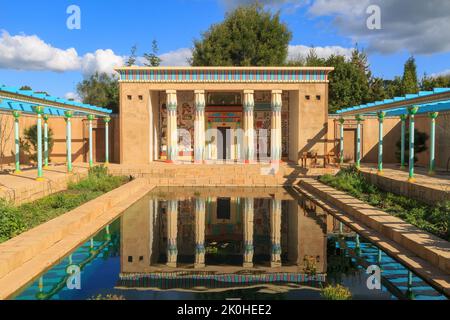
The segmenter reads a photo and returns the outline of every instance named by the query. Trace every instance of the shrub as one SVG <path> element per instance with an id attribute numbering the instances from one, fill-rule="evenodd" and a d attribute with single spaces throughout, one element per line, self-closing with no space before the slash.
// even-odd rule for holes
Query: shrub
<path id="1" fill-rule="evenodd" d="M 19 214 L 18 210 L 9 204 L 4 200 L 0 198 L 0 242 L 6 241 L 6 240 L 11 238 L 25 230 L 25 225 Z"/>
<path id="2" fill-rule="evenodd" d="M 321 296 L 327 300 L 350 300 L 352 296 L 350 290 L 347 288 L 343 286 L 339 284 L 335 286 L 329 285 L 322 289 Z"/>
<path id="3" fill-rule="evenodd" d="M 31 160 L 37 162 L 37 124 L 30 127 L 25 129 L 24 130 L 24 140 L 21 139 L 21 148 L 28 156 Z M 54 145 L 53 132 L 51 128 L 48 128 L 48 154 L 50 155 Z M 44 143 L 44 129 L 42 126 L 42 143 Z"/>

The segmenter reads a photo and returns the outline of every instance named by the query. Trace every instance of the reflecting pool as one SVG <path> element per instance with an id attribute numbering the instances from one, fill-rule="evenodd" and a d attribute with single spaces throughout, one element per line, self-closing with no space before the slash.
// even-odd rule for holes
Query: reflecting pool
<path id="1" fill-rule="evenodd" d="M 294 189 L 286 188 L 157 188 L 131 207 L 121 216 L 28 285 L 15 295 L 14 299 L 127 299 L 322 299 L 321 289 L 329 284 L 341 284 L 349 289 L 353 299 L 447 299 L 412 272 L 359 235 Z M 381 289 L 368 289 L 369 275 L 366 271 L 371 264 L 381 268 Z"/>

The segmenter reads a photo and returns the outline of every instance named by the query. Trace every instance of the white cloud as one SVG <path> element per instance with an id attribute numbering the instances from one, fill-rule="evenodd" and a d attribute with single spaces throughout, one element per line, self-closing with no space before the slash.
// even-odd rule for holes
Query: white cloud
<path id="1" fill-rule="evenodd" d="M 124 61 L 124 57 L 119 56 L 109 49 L 104 50 L 100 49 L 92 53 L 88 53 L 80 57 L 74 48 L 64 49 L 56 48 L 45 42 L 35 35 L 18 35 L 12 36 L 4 30 L 0 37 L 0 68 L 8 69 L 34 71 L 52 71 L 56 72 L 77 71 L 81 71 L 85 75 L 90 75 L 96 72 L 104 72 L 112 74 L 114 67 L 123 65 Z"/>
<path id="2" fill-rule="evenodd" d="M 188 48 L 182 48 L 162 54 L 159 56 L 162 60 L 162 61 L 161 65 L 166 66 L 187 66 L 189 65 L 188 61 L 192 56 L 192 50 Z"/>
<path id="3" fill-rule="evenodd" d="M 343 55 L 348 58 L 351 56 L 352 48 L 347 48 L 339 46 L 326 46 L 322 47 L 314 47 L 316 53 L 319 58 L 327 58 L 332 55 Z M 306 57 L 312 48 L 312 47 L 301 45 L 289 45 L 288 52 L 288 60 L 294 60 L 300 57 Z"/>
<path id="4" fill-rule="evenodd" d="M 73 100 L 79 102 L 81 102 L 81 99 L 77 93 L 71 92 L 67 92 L 64 97 L 65 99 L 69 100 Z"/>

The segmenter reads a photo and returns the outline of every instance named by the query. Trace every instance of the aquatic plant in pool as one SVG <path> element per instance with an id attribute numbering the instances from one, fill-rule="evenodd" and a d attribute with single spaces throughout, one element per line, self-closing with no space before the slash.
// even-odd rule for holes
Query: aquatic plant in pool
<path id="1" fill-rule="evenodd" d="M 17 299 L 215 299 L 235 298 L 252 299 L 344 299 L 351 295 L 351 299 L 447 299 L 408 269 L 309 200 L 299 197 L 294 199 L 292 190 L 280 189 L 267 191 L 226 189 L 202 189 L 172 188 L 162 191 L 157 189 L 133 205 L 119 218 L 75 250 L 13 297 Z M 366 271 L 368 265 L 377 265 L 382 269 L 381 290 L 370 290 L 366 284 L 368 275 Z M 66 285 L 69 276 L 67 266 L 80 266 L 81 290 L 70 290 Z"/>

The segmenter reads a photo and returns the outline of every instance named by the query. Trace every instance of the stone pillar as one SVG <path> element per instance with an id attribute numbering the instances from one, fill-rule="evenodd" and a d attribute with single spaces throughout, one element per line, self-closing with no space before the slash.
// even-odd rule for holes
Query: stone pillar
<path id="1" fill-rule="evenodd" d="M 244 111 L 243 115 L 244 133 L 244 163 L 250 163 L 254 161 L 254 90 L 244 90 Z"/>
<path id="2" fill-rule="evenodd" d="M 49 164 L 49 139 L 48 124 L 49 116 L 47 115 L 43 115 L 44 125 L 44 168 L 48 168 Z"/>
<path id="3" fill-rule="evenodd" d="M 178 143 L 177 120 L 177 95 L 176 90 L 167 90 L 166 93 L 167 97 L 166 101 L 167 111 L 167 158 L 166 162 L 172 163 L 177 160 L 178 156 Z"/>
<path id="4" fill-rule="evenodd" d="M 95 116 L 90 114 L 87 117 L 88 121 L 89 131 L 89 166 L 92 167 L 93 167 L 93 140 L 92 127 L 92 123 L 95 118 Z"/>
<path id="5" fill-rule="evenodd" d="M 272 110 L 271 117 L 271 163 L 281 163 L 282 145 L 281 117 L 282 101 L 282 90 L 272 90 L 271 109 Z"/>
<path id="6" fill-rule="evenodd" d="M 409 133 L 409 171 L 408 182 L 415 182 L 414 173 L 414 155 L 415 157 L 414 150 L 414 140 L 415 134 L 414 136 L 415 128 L 415 115 L 417 112 L 419 108 L 418 106 L 410 106 L 412 107 L 408 107 L 408 112 L 410 120 Z"/>
<path id="7" fill-rule="evenodd" d="M 73 111 L 65 111 L 66 129 L 66 147 L 67 157 L 67 168 L 68 172 L 72 172 L 72 159 L 71 140 L 71 119 L 73 115 Z"/>
<path id="8" fill-rule="evenodd" d="M 271 255 L 271 267 L 281 267 L 281 212 L 282 204 L 280 200 L 274 198 L 271 200 L 270 221 L 272 250 Z"/>
<path id="9" fill-rule="evenodd" d="M 339 119 L 340 127 L 340 149 L 339 153 L 340 159 L 340 164 L 342 165 L 344 162 L 344 124 L 345 120 L 342 118 Z"/>
<path id="10" fill-rule="evenodd" d="M 438 116 L 438 112 L 430 112 L 428 115 L 430 119 L 430 153 L 429 170 L 429 174 L 431 175 L 435 174 L 435 135 L 436 119 Z"/>
<path id="11" fill-rule="evenodd" d="M 195 163 L 202 163 L 205 159 L 205 104 L 206 106 L 205 99 L 205 94 L 204 90 L 197 90 L 193 93 L 195 93 L 195 111 L 194 134 L 195 134 L 194 141 L 194 159 Z"/>
<path id="12" fill-rule="evenodd" d="M 376 172 L 380 175 L 382 174 L 383 166 L 383 126 L 384 118 L 386 113 L 384 111 L 380 111 L 377 113 L 379 124 L 379 135 L 378 154 L 378 172 Z"/>
<path id="13" fill-rule="evenodd" d="M 400 168 L 403 169 L 405 168 L 405 148 L 406 140 L 405 142 L 406 127 L 406 123 L 407 115 L 403 114 L 404 115 L 400 115 L 401 125 L 401 161 Z"/>
<path id="14" fill-rule="evenodd" d="M 40 106 L 36 106 L 38 107 L 35 107 L 35 111 L 37 114 L 37 156 L 38 170 L 37 181 L 44 181 L 43 177 L 43 173 L 42 152 L 42 116 L 44 112 L 44 107 Z"/>
<path id="15" fill-rule="evenodd" d="M 196 239 L 195 243 L 196 247 L 195 252 L 195 261 L 194 268 L 205 268 L 205 244 L 204 246 L 205 238 L 205 199 L 199 198 L 195 198 L 195 235 Z"/>
<path id="16" fill-rule="evenodd" d="M 108 116 L 107 116 L 103 118 L 105 125 L 105 165 L 108 165 L 109 163 L 109 124 L 111 120 L 112 119 Z"/>
<path id="17" fill-rule="evenodd" d="M 356 115 L 355 118 L 357 122 L 357 135 L 356 162 L 356 168 L 360 169 L 361 157 L 361 123 L 363 120 L 362 116 L 360 115 Z"/>
<path id="18" fill-rule="evenodd" d="M 177 246 L 177 235 L 178 201 L 176 200 L 169 200 L 167 203 L 167 233 L 168 231 L 167 238 L 167 266 L 172 267 L 177 267 L 177 257 L 178 253 Z"/>
<path id="19" fill-rule="evenodd" d="M 244 198 L 243 212 L 244 232 L 244 257 L 243 268 L 253 268 L 253 261 L 254 247 L 253 243 L 254 223 L 254 198 Z"/>
<path id="20" fill-rule="evenodd" d="M 21 113 L 18 111 L 13 111 L 14 122 L 14 126 L 15 146 L 15 174 L 19 174 L 21 173 L 20 164 L 20 137 L 19 124 L 19 120 Z"/>

